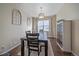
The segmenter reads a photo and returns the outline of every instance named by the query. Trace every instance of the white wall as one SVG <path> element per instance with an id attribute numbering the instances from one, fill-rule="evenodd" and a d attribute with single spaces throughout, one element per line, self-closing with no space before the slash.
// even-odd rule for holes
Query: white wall
<path id="1" fill-rule="evenodd" d="M 25 31 L 27 28 L 26 22 L 27 20 L 27 16 L 23 10 L 22 6 L 19 4 L 0 4 L 0 54 L 6 51 L 16 45 L 20 43 L 20 38 L 24 36 L 25 36 Z M 22 24 L 20 25 L 14 25 L 10 22 L 12 22 L 12 9 L 14 8 L 19 9 L 21 11 L 22 17 Z"/>
<path id="2" fill-rule="evenodd" d="M 64 5 L 57 14 L 57 18 L 58 20 L 63 19 L 68 20 L 75 19 L 79 19 L 79 4 L 77 3 L 68 3 L 70 4 L 66 3 Z"/>
<path id="3" fill-rule="evenodd" d="M 74 54 L 79 55 L 79 20 L 73 20 L 72 23 L 72 47 L 73 53 L 76 53 Z"/>
<path id="4" fill-rule="evenodd" d="M 57 20 L 62 20 L 60 19 L 69 20 L 74 20 L 72 27 L 72 31 L 73 29 L 72 34 L 72 50 L 75 54 L 79 55 L 79 30 L 78 26 L 79 28 L 78 24 L 79 26 L 79 21 L 75 21 L 75 20 L 79 20 L 79 4 L 77 3 L 71 3 L 67 4 L 64 4 L 64 5 L 60 10 L 57 15 Z"/>

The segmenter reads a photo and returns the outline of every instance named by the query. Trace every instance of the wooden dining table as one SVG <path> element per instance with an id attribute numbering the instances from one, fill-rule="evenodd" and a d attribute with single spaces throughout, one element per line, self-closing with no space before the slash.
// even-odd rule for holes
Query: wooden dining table
<path id="1" fill-rule="evenodd" d="M 39 41 L 40 43 L 44 43 L 45 45 L 45 56 L 48 56 L 48 40 L 47 35 L 40 35 L 39 37 Z M 25 51 L 24 46 L 25 48 L 25 43 L 23 42 L 27 41 L 27 38 L 21 38 L 21 56 L 24 56 L 25 55 Z"/>

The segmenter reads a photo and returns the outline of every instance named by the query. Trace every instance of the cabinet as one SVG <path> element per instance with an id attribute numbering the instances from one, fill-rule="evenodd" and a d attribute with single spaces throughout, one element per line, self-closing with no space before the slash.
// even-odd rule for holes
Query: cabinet
<path id="1" fill-rule="evenodd" d="M 71 27 L 72 21 L 70 20 L 60 20 L 58 21 L 57 22 L 57 39 L 58 37 L 57 42 L 58 46 L 64 51 L 69 52 L 71 52 L 71 33 L 72 35 L 71 31 Z"/>

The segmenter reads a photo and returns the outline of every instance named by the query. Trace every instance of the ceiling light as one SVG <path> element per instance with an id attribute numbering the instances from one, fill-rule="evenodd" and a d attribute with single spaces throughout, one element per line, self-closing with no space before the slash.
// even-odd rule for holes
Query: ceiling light
<path id="1" fill-rule="evenodd" d="M 40 11 L 41 11 L 38 16 L 38 18 L 44 18 L 45 16 L 43 12 L 42 13 L 43 9 L 44 8 L 40 7 Z"/>

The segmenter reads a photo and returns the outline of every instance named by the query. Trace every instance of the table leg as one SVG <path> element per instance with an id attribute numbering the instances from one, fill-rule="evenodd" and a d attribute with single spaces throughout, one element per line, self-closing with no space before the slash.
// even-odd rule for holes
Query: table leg
<path id="1" fill-rule="evenodd" d="M 24 40 L 21 39 L 21 56 L 24 56 Z"/>
<path id="2" fill-rule="evenodd" d="M 48 41 L 46 41 L 45 44 L 45 56 L 48 56 Z"/>

